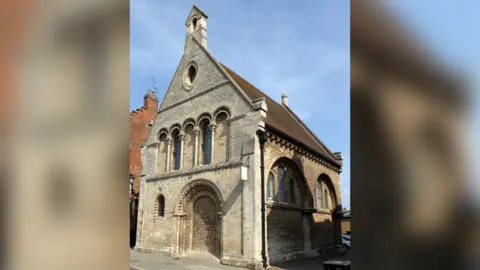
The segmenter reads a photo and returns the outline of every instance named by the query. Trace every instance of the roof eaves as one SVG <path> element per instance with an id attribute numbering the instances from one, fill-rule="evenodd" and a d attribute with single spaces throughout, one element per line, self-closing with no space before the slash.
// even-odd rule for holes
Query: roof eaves
<path id="1" fill-rule="evenodd" d="M 336 161 L 330 157 L 326 156 L 323 154 L 315 150 L 296 139 L 289 135 L 283 132 L 268 124 L 265 124 L 267 129 L 268 130 L 272 131 L 275 133 L 279 134 L 283 137 L 284 137 L 298 145 L 308 150 L 318 156 L 323 160 L 329 163 L 335 167 L 339 169 L 341 169 L 342 166 Z"/>

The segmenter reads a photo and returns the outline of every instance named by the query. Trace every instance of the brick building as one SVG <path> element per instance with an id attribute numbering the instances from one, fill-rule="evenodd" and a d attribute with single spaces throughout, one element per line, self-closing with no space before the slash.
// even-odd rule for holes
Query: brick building
<path id="1" fill-rule="evenodd" d="M 341 208 L 340 175 L 342 164 L 342 155 L 329 150 L 288 107 L 288 97 L 282 94 L 282 105 L 276 102 L 217 60 L 207 48 L 207 15 L 194 5 L 186 21 L 187 32 L 184 54 L 161 104 L 151 131 L 142 149 L 142 167 L 136 250 L 157 252 L 168 252 L 180 256 L 187 256 L 193 252 L 210 253 L 224 264 L 248 267 L 261 266 L 265 250 L 267 263 L 274 263 L 304 256 L 316 256 L 320 249 L 331 246 L 340 240 L 340 224 L 335 214 Z M 265 223 L 262 217 L 262 179 L 264 183 Z"/>
<path id="2" fill-rule="evenodd" d="M 158 100 L 156 92 L 149 90 L 144 97 L 144 105 L 140 108 L 135 110 L 130 113 L 130 179 L 133 183 L 130 193 L 136 198 L 131 201 L 131 206 L 134 210 L 130 212 L 130 232 L 131 246 L 134 246 L 136 232 L 137 215 L 138 197 L 140 181 L 140 175 L 142 166 L 141 155 L 141 149 L 142 143 L 147 137 L 157 113 L 158 107 Z"/>
<path id="3" fill-rule="evenodd" d="M 157 93 L 148 89 L 148 93 L 144 97 L 144 105 L 140 108 L 135 110 L 130 113 L 130 173 L 134 179 L 133 191 L 137 195 L 140 183 L 140 174 L 142 165 L 141 156 L 141 149 L 142 143 L 147 137 L 154 120 L 155 120 L 158 108 L 158 102 Z"/>

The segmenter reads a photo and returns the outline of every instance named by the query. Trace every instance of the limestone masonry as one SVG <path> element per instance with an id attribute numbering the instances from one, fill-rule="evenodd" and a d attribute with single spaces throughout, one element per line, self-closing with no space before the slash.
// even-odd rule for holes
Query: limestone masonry
<path id="1" fill-rule="evenodd" d="M 215 256 L 221 263 L 252 268 L 260 267 L 262 261 L 261 252 L 262 248 L 260 143 L 256 131 L 261 130 L 267 131 L 268 137 L 265 148 L 266 234 L 267 256 L 270 264 L 304 256 L 315 256 L 319 250 L 340 242 L 340 223 L 335 214 L 341 208 L 340 177 L 342 158 L 340 153 L 332 153 L 302 122 L 288 107 L 286 94 L 282 98 L 282 105 L 277 103 L 214 58 L 207 48 L 207 14 L 194 5 L 188 17 L 186 22 L 187 32 L 184 54 L 162 101 L 149 135 L 142 147 L 142 169 L 141 173 L 136 245 L 136 250 L 152 252 L 168 252 L 178 256 L 188 256 L 193 252 L 205 252 Z"/>

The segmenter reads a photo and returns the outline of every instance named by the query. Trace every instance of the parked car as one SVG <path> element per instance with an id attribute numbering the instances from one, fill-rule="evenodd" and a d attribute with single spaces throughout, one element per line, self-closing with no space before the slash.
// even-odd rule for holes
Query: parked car
<path id="1" fill-rule="evenodd" d="M 342 243 L 347 249 L 348 251 L 350 248 L 350 235 L 342 235 Z"/>

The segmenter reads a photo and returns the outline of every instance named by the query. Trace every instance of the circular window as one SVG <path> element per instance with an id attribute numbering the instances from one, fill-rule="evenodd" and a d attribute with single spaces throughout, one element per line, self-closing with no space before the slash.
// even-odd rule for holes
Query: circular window
<path id="1" fill-rule="evenodd" d="M 191 63 L 186 70 L 184 74 L 184 78 L 183 83 L 184 81 L 184 87 L 188 90 L 190 90 L 193 86 L 195 84 L 197 75 L 198 73 L 197 69 L 197 65 L 195 63 Z"/>
<path id="2" fill-rule="evenodd" d="M 191 85 L 194 83 L 196 76 L 197 72 L 195 67 L 193 65 L 189 67 L 187 75 L 187 83 Z"/>

